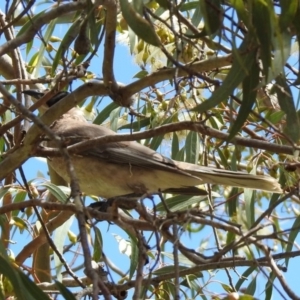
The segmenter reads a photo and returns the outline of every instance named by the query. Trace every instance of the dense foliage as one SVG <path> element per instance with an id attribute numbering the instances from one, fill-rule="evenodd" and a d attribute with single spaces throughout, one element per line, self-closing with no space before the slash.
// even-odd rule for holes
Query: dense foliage
<path id="1" fill-rule="evenodd" d="M 1 224 L 0 261 L 1 298 L 14 297 L 20 299 L 79 298 L 90 295 L 95 299 L 129 298 L 138 299 L 268 299 L 299 299 L 299 288 L 292 283 L 294 263 L 300 255 L 297 242 L 300 220 L 299 216 L 298 165 L 300 132 L 299 119 L 299 69 L 300 5 L 298 0 L 285 1 L 257 0 L 177 0 L 124 0 L 32 1 L 5 1 L 0 16 L 0 89 L 2 101 L 0 107 L 1 126 L 0 131 Z M 135 140 L 176 160 L 257 174 L 268 174 L 279 181 L 283 189 L 283 194 L 271 194 L 263 191 L 211 185 L 204 186 L 208 195 L 191 197 L 167 194 L 137 201 L 115 202 L 108 213 L 101 205 L 102 211 L 83 207 L 89 203 L 103 200 L 91 195 L 69 197 L 71 190 L 53 170 L 49 169 L 50 176 L 40 173 L 34 178 L 28 175 L 30 165 L 23 165 L 31 157 L 51 157 L 52 152 L 39 146 L 51 130 L 50 124 L 75 105 L 80 105 L 89 120 L 125 134 L 114 137 L 114 141 Z M 140 70 L 134 73 L 116 64 L 115 48 L 125 46 Z M 65 89 L 72 93 L 45 113 L 44 103 L 57 92 Z M 50 89 L 47 95 L 35 103 L 21 91 L 28 89 Z M 119 246 L 121 259 L 111 254 L 113 244 L 110 238 L 117 228 L 119 233 L 114 235 Z M 132 83 L 128 84 L 117 81 L 120 72 L 125 73 Z"/>

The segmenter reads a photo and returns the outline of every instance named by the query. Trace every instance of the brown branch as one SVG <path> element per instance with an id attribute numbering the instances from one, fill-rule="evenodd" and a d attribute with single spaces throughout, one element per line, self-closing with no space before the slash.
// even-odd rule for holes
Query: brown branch
<path id="1" fill-rule="evenodd" d="M 39 235 L 25 246 L 23 248 L 19 254 L 17 255 L 15 260 L 18 265 L 22 265 L 25 260 L 32 255 L 35 250 L 39 247 L 44 244 L 47 243 L 47 238 L 43 230 Z M 50 220 L 50 221 L 46 223 L 46 226 L 49 232 L 52 232 L 67 221 L 73 213 L 74 212 L 69 212 L 63 211 L 54 218 Z M 34 201 L 39 202 L 35 200 L 30 200 L 30 201 Z"/>
<path id="2" fill-rule="evenodd" d="M 134 293 L 132 297 L 133 300 L 139 300 L 141 295 L 142 287 L 144 287 L 143 282 L 143 270 L 146 260 L 147 255 L 145 250 L 144 239 L 140 232 L 136 230 L 137 241 L 138 253 L 138 262 L 136 270 L 136 277 Z"/>
<path id="3" fill-rule="evenodd" d="M 256 260 L 237 260 L 233 259 L 230 261 L 227 260 L 199 265 L 183 270 L 179 270 L 179 276 L 183 277 L 191 274 L 195 274 L 198 272 L 210 270 L 229 268 L 244 267 L 256 267 L 259 262 L 259 266 L 264 266 L 268 267 L 269 265 L 267 257 L 263 257 Z M 160 282 L 174 278 L 174 272 L 172 272 L 150 278 L 150 284 L 156 284 Z M 109 284 L 110 287 L 119 291 L 129 290 L 135 286 L 135 280 L 133 280 L 120 285 Z M 300 256 L 300 251 L 295 251 L 291 252 L 283 252 L 272 256 L 274 260 L 287 258 L 296 257 Z M 37 285 L 43 289 L 54 290 L 58 288 L 54 283 L 42 283 Z M 77 283 L 71 278 L 64 278 L 62 283 L 67 287 L 76 287 Z M 90 279 L 86 278 L 79 278 L 83 283 L 87 285 L 90 283 Z M 149 281 L 148 277 L 143 280 L 142 284 L 147 284 Z"/>
<path id="4" fill-rule="evenodd" d="M 134 82 L 120 89 L 120 93 L 123 98 L 127 98 L 140 91 L 143 89 L 162 81 L 171 79 L 175 76 L 180 77 L 184 76 L 188 76 L 188 73 L 182 69 L 172 68 L 164 68 L 157 71 L 150 74 L 150 75 L 146 76 L 141 79 Z M 228 56 L 217 57 L 186 65 L 185 67 L 189 69 L 190 71 L 201 72 L 209 71 L 231 65 L 232 61 L 232 55 L 226 55 Z"/>
<path id="5" fill-rule="evenodd" d="M 44 128 L 44 126 L 49 125 L 63 114 L 78 104 L 84 99 L 90 95 L 98 94 L 99 95 L 105 95 L 106 91 L 102 83 L 96 82 L 90 82 L 83 85 L 67 96 L 49 109 L 43 116 L 39 118 L 40 124 L 43 124 L 43 126 L 39 127 L 35 124 L 30 128 L 25 137 L 23 144 L 17 148 L 1 162 L 0 167 L 0 180 L 2 180 L 6 175 L 13 171 L 18 167 L 32 155 L 33 148 Z"/>
<path id="6" fill-rule="evenodd" d="M 74 204 L 66 204 L 42 201 L 38 199 L 34 199 L 32 200 L 27 200 L 22 202 L 12 203 L 8 205 L 2 206 L 0 208 L 0 215 L 13 211 L 18 210 L 23 210 L 28 207 L 32 207 L 35 206 L 43 208 L 47 210 L 58 211 L 62 211 L 67 212 L 76 213 L 76 208 Z M 86 214 L 100 221 L 109 221 L 113 222 L 117 224 L 122 224 L 126 223 L 134 228 L 138 228 L 144 230 L 151 231 L 155 229 L 153 225 L 149 224 L 144 221 L 138 220 L 131 218 L 123 212 L 118 212 L 120 219 L 116 220 L 114 216 L 110 213 L 102 212 L 88 207 L 83 210 L 87 213 Z M 125 227 L 126 231 L 128 229 Z"/>
<path id="7" fill-rule="evenodd" d="M 295 300 L 299 300 L 300 298 L 300 297 L 296 295 L 288 285 L 288 284 L 284 278 L 280 270 L 275 262 L 270 250 L 267 246 L 263 246 L 266 257 L 266 259 L 268 262 L 270 267 L 275 275 L 279 281 L 283 289 L 291 299 Z"/>
<path id="8" fill-rule="evenodd" d="M 102 5 L 106 8 L 105 25 L 105 37 L 104 52 L 102 68 L 103 78 L 105 86 L 113 88 L 111 89 L 117 88 L 116 80 L 115 79 L 113 65 L 114 61 L 115 41 L 116 36 L 117 18 L 117 2 L 114 0 L 104 0 Z"/>
<path id="9" fill-rule="evenodd" d="M 33 40 L 36 34 L 43 26 L 51 21 L 56 18 L 65 14 L 69 14 L 71 12 L 83 9 L 87 6 L 86 2 L 82 1 L 78 1 L 72 2 L 66 4 L 62 4 L 56 7 L 36 18 L 34 24 L 31 25 L 26 32 L 10 41 L 9 41 L 4 44 L 0 46 L 0 58 L 4 54 L 6 54 L 25 43 L 27 43 Z"/>
<path id="10" fill-rule="evenodd" d="M 190 130 L 198 132 L 205 135 L 225 141 L 229 138 L 229 134 L 206 126 L 199 122 L 186 121 L 163 125 L 159 127 L 143 131 L 144 132 L 137 132 L 130 134 L 124 134 L 108 135 L 84 141 L 67 147 L 70 154 L 79 153 L 92 148 L 98 145 L 115 142 L 128 141 L 133 141 L 145 139 L 173 132 L 185 130 Z M 299 148 L 284 145 L 280 145 L 264 141 L 240 137 L 236 137 L 229 141 L 234 144 L 269 151 L 274 153 L 293 154 L 294 150 Z M 58 156 L 59 152 L 56 148 L 37 148 L 33 154 L 37 156 Z"/>

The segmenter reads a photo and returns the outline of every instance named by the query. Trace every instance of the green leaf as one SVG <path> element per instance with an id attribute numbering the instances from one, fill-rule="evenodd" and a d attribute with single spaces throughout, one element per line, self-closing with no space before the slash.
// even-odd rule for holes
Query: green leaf
<path id="1" fill-rule="evenodd" d="M 199 203 L 201 201 L 205 199 L 207 199 L 207 195 L 203 196 L 195 196 L 191 197 L 191 196 L 180 195 L 176 195 L 176 196 L 171 197 L 164 200 L 164 201 L 168 207 L 171 211 L 176 211 L 185 210 L 195 203 Z M 156 205 L 155 209 L 158 211 L 165 211 L 164 205 L 161 202 Z"/>
<path id="2" fill-rule="evenodd" d="M 272 35 L 271 20 L 271 14 L 273 14 L 273 9 L 271 10 L 268 6 L 267 1 L 253 1 L 252 6 L 253 14 L 252 12 L 253 20 L 253 24 L 255 28 L 258 39 L 260 43 L 260 54 L 263 65 L 264 73 L 265 77 L 268 77 L 268 70 L 271 65 L 272 53 L 272 44 L 271 39 Z"/>
<path id="3" fill-rule="evenodd" d="M 99 262 L 102 256 L 103 241 L 101 232 L 98 227 L 94 226 L 93 229 L 94 227 L 95 236 L 93 248 L 93 260 L 97 262 Z"/>
<path id="4" fill-rule="evenodd" d="M 112 102 L 103 109 L 98 115 L 95 119 L 93 123 L 96 124 L 100 125 L 101 124 L 108 118 L 111 112 L 119 106 L 114 102 Z"/>
<path id="5" fill-rule="evenodd" d="M 246 294 L 242 295 L 240 295 L 239 298 L 239 300 L 256 300 L 258 299 L 254 297 L 254 296 Z"/>
<path id="6" fill-rule="evenodd" d="M 286 114 L 286 125 L 285 130 L 287 134 L 295 143 L 299 140 L 300 134 L 299 129 L 300 129 L 298 116 L 296 110 L 294 100 L 293 102 L 292 92 L 288 84 L 287 83 L 286 78 L 281 75 L 276 78 L 276 84 L 273 86 L 272 91 L 274 90 L 277 94 L 278 101 L 281 108 Z"/>
<path id="7" fill-rule="evenodd" d="M 119 107 L 115 108 L 115 109 L 111 111 L 109 119 L 110 119 L 110 128 L 114 131 L 116 132 L 118 129 L 118 122 L 120 115 L 120 114 L 122 107 Z"/>
<path id="8" fill-rule="evenodd" d="M 19 190 L 16 195 L 15 194 L 14 201 L 12 202 L 16 203 L 23 202 L 25 200 L 27 193 L 27 192 L 23 190 Z"/>
<path id="9" fill-rule="evenodd" d="M 38 19 L 40 19 L 41 16 L 45 14 L 46 10 L 45 10 L 36 14 L 32 17 L 31 17 L 29 21 L 25 23 L 25 24 L 19 31 L 16 37 L 18 37 L 22 35 L 27 33 L 31 28 L 31 30 L 34 28 L 32 28 Z"/>
<path id="10" fill-rule="evenodd" d="M 38 56 L 39 52 L 35 52 L 37 53 L 33 54 L 28 64 L 28 73 L 31 73 L 29 74 L 33 73 L 33 71 L 36 65 L 38 60 Z"/>
<path id="11" fill-rule="evenodd" d="M 154 271 L 153 274 L 156 275 L 162 275 L 170 273 L 174 273 L 175 269 L 175 266 L 171 265 L 169 266 L 165 266 Z M 188 267 L 182 266 L 178 266 L 178 270 L 181 271 L 189 269 Z"/>
<path id="12" fill-rule="evenodd" d="M 279 16 L 279 23 L 282 30 L 286 30 L 286 28 L 290 26 L 296 15 L 296 13 L 299 7 L 299 0 L 290 0 L 288 1 L 284 0 L 280 0 L 281 12 L 281 13 Z"/>
<path id="13" fill-rule="evenodd" d="M 203 17 L 203 14 L 201 12 L 200 2 L 199 0 L 198 4 L 195 9 L 193 15 L 191 19 L 191 23 L 197 28 L 200 23 Z M 189 30 L 185 33 L 189 34 L 191 33 L 190 29 L 187 29 Z"/>
<path id="14" fill-rule="evenodd" d="M 250 189 L 244 189 L 244 193 L 245 209 L 247 224 L 248 228 L 252 228 L 251 227 L 255 220 L 255 199 L 254 194 L 255 196 L 255 191 Z"/>
<path id="15" fill-rule="evenodd" d="M 280 196 L 280 194 L 276 194 L 274 193 L 271 198 L 269 205 L 269 207 L 270 207 L 276 203 Z"/>
<path id="16" fill-rule="evenodd" d="M 226 245 L 229 245 L 230 243 L 235 241 L 236 235 L 236 234 L 230 231 L 228 231 L 226 237 Z"/>
<path id="17" fill-rule="evenodd" d="M 279 110 L 280 111 L 271 112 L 273 111 L 267 112 L 267 114 L 265 118 L 270 122 L 274 124 L 278 124 L 278 122 L 280 122 L 283 118 L 285 114 L 283 111 Z"/>
<path id="18" fill-rule="evenodd" d="M 204 22 L 205 24 L 203 29 L 201 33 L 202 36 L 215 34 L 221 27 L 222 25 L 222 21 L 223 11 L 221 5 L 221 1 L 219 0 L 212 0 L 208 1 L 204 0 L 199 2 L 201 7 L 201 11 L 204 18 Z"/>
<path id="19" fill-rule="evenodd" d="M 244 3 L 244 0 L 230 0 L 230 2 L 232 6 L 236 11 L 239 19 L 241 21 L 245 24 L 247 28 L 250 28 L 251 24 L 250 20 L 249 19 L 249 15 L 247 12 L 247 10 Z"/>
<path id="20" fill-rule="evenodd" d="M 230 200 L 226 202 L 226 207 L 227 205 L 229 217 L 233 217 L 236 216 L 237 211 L 238 199 L 238 188 L 232 188 L 232 189 L 228 197 Z"/>
<path id="21" fill-rule="evenodd" d="M 45 187 L 56 199 L 62 203 L 66 203 L 68 198 L 66 195 L 66 193 L 61 189 L 64 187 L 60 187 L 55 185 L 50 182 L 45 182 L 47 183 L 42 183 L 37 186 Z"/>
<path id="22" fill-rule="evenodd" d="M 131 235 L 130 234 L 131 249 L 130 264 L 129 275 L 129 279 L 133 279 L 132 278 L 137 268 L 138 263 L 139 259 L 139 251 L 137 243 L 137 239 Z"/>
<path id="23" fill-rule="evenodd" d="M 300 216 L 298 216 L 295 220 L 290 230 L 290 235 L 289 233 L 287 245 L 285 252 L 291 252 L 294 245 L 294 242 L 300 231 L 299 232 L 300 224 Z M 286 267 L 288 267 L 290 257 L 288 257 L 285 259 Z"/>
<path id="24" fill-rule="evenodd" d="M 157 148 L 160 147 L 161 144 L 164 137 L 165 136 L 161 135 L 159 136 L 153 137 L 151 140 L 151 142 L 149 146 L 151 149 L 155 150 L 159 149 Z"/>
<path id="25" fill-rule="evenodd" d="M 149 74 L 148 71 L 144 70 L 142 70 L 140 71 L 133 76 L 133 78 L 135 78 L 140 79 L 145 77 Z"/>
<path id="26" fill-rule="evenodd" d="M 5 214 L 0 214 L 0 223 L 1 235 L 4 236 L 9 236 L 6 224 L 7 224 L 7 215 Z M 0 254 L 3 255 L 3 252 L 1 252 L 2 248 L 2 244 L 0 242 Z M 4 249 L 4 253 L 6 254 L 6 252 L 4 248 L 2 249 Z"/>
<path id="27" fill-rule="evenodd" d="M 99 42 L 98 39 L 99 32 L 100 32 L 103 25 L 102 26 L 102 22 L 97 22 L 96 18 L 95 9 L 95 5 L 94 5 L 92 0 L 88 0 L 90 1 L 87 1 L 88 7 L 87 9 L 88 13 L 88 27 L 90 31 L 90 35 L 91 43 L 95 45 L 96 44 Z"/>
<path id="28" fill-rule="evenodd" d="M 38 299 L 50 299 L 48 295 L 42 291 L 40 287 L 39 287 L 29 278 L 23 272 L 19 271 L 18 274 L 24 286 L 24 290 L 22 292 L 26 294 L 29 293 L 33 296 L 31 297 L 28 295 L 27 299 L 35 300 Z M 23 299 L 25 298 L 21 298 L 19 299 Z"/>
<path id="29" fill-rule="evenodd" d="M 273 283 L 276 277 L 276 275 L 273 271 L 269 274 L 268 279 L 265 286 L 265 300 L 270 300 L 272 299 L 272 295 L 273 287 L 274 286 Z"/>
<path id="30" fill-rule="evenodd" d="M 162 7 L 167 9 L 168 7 L 169 9 L 169 5 L 168 0 L 156 0 L 157 3 Z"/>
<path id="31" fill-rule="evenodd" d="M 14 226 L 16 226 L 20 231 L 20 233 L 23 233 L 24 229 L 28 230 L 28 223 L 23 219 L 19 217 L 15 216 L 11 219 L 14 221 Z"/>
<path id="32" fill-rule="evenodd" d="M 194 266 L 196 265 L 192 262 L 182 254 L 179 253 L 178 256 L 179 262 L 180 264 L 184 264 L 188 266 Z M 162 251 L 161 254 L 162 255 L 168 258 L 173 261 L 174 261 L 174 255 L 172 251 L 172 253 L 170 252 L 166 252 Z M 170 266 L 171 268 L 174 266 Z M 185 269 L 185 266 L 184 267 Z"/>
<path id="33" fill-rule="evenodd" d="M 296 10 L 295 11 L 295 18 L 294 16 L 292 24 L 296 30 L 296 39 L 298 43 L 298 48 L 300 48 L 300 21 L 299 23 L 300 15 L 300 6 L 298 2 L 298 6 Z M 299 71 L 296 79 L 294 83 L 294 85 L 299 85 L 300 83 L 300 74 Z M 298 69 L 300 69 L 300 60 L 298 56 Z M 293 2 L 297 1 L 298 0 L 293 0 Z"/>
<path id="34" fill-rule="evenodd" d="M 199 139 L 199 135 L 198 133 L 194 131 L 190 131 L 187 136 L 185 145 L 186 157 L 186 162 L 197 164 L 199 159 L 200 143 Z"/>
<path id="35" fill-rule="evenodd" d="M 151 124 L 151 118 L 145 118 L 145 119 L 134 121 L 136 122 L 129 123 L 118 128 L 119 130 L 124 129 L 131 129 L 135 131 L 140 131 L 142 127 L 143 128 Z"/>
<path id="36" fill-rule="evenodd" d="M 174 133 L 173 131 L 172 146 L 172 150 L 171 157 L 172 159 L 176 159 L 176 156 L 179 151 L 179 141 L 178 136 L 175 131 Z"/>
<path id="37" fill-rule="evenodd" d="M 7 278 L 10 282 L 13 288 L 13 290 L 18 299 L 33 299 L 29 297 L 28 293 L 23 285 L 22 281 L 20 277 L 21 272 L 14 268 L 8 259 L 3 257 L 4 256 L 0 255 L 0 273 Z M 40 298 L 43 299 L 47 299 L 48 297 L 44 298 Z"/>
<path id="38" fill-rule="evenodd" d="M 196 273 L 195 273 L 188 275 L 185 276 L 185 279 L 180 282 L 180 285 L 184 286 L 190 289 L 192 289 L 199 292 L 200 291 L 202 290 L 202 286 L 199 284 L 198 283 L 198 278 L 202 278 L 204 273 L 198 272 Z"/>
<path id="39" fill-rule="evenodd" d="M 221 161 L 222 166 L 226 169 L 230 168 L 230 166 L 228 162 L 228 159 L 224 154 L 222 150 L 223 149 L 217 148 L 216 150 L 218 153 L 219 157 Z"/>
<path id="40" fill-rule="evenodd" d="M 149 44 L 150 44 L 154 46 L 159 46 L 160 42 L 153 28 L 148 21 L 143 18 L 134 8 L 127 0 L 122 0 L 121 2 L 120 0 L 120 5 L 123 16 L 127 23 L 130 28 L 134 31 L 136 35 Z M 139 0 L 138 2 L 142 5 L 142 2 Z"/>
<path id="41" fill-rule="evenodd" d="M 179 10 L 182 12 L 189 11 L 194 9 L 198 9 L 196 8 L 199 7 L 199 0 L 194 1 L 186 2 L 181 2 L 179 6 Z"/>
<path id="42" fill-rule="evenodd" d="M 221 285 L 226 292 L 229 293 L 233 292 L 232 288 L 228 285 L 226 284 L 221 284 Z"/>
<path id="43" fill-rule="evenodd" d="M 284 68 L 287 61 L 290 56 L 291 52 L 291 41 L 292 37 L 290 33 L 291 32 L 285 31 L 281 32 L 276 32 L 273 43 L 274 50 L 273 51 L 273 58 L 271 62 L 271 68 L 270 68 L 268 73 L 268 77 L 265 77 L 263 84 L 267 84 L 273 81 L 280 73 L 284 72 Z"/>
<path id="44" fill-rule="evenodd" d="M 0 201 L 7 193 L 11 193 L 16 190 L 9 188 L 11 187 L 3 187 L 1 188 L 0 189 Z"/>
<path id="45" fill-rule="evenodd" d="M 3 137 L 4 136 L 0 137 L 0 154 L 2 154 L 5 150 L 5 141 Z M 1 162 L 1 157 L 0 160 Z"/>
<path id="46" fill-rule="evenodd" d="M 205 112 L 217 106 L 222 102 L 227 100 L 228 96 L 233 92 L 249 73 L 249 71 L 252 67 L 255 62 L 256 51 L 247 49 L 252 47 L 244 40 L 238 52 L 242 53 L 246 50 L 248 51 L 246 55 L 241 56 L 237 53 L 235 54 L 232 66 L 221 87 L 215 90 L 210 98 L 197 106 L 191 110 L 201 113 Z"/>
<path id="47" fill-rule="evenodd" d="M 161 144 L 164 137 L 164 135 L 159 135 L 161 136 L 156 136 L 152 138 L 150 143 L 149 147 L 154 150 L 158 150 L 157 149 Z M 171 116 L 169 117 L 165 120 L 164 121 L 162 124 L 162 125 L 172 123 L 172 121 L 173 117 Z"/>
<path id="48" fill-rule="evenodd" d="M 236 282 L 235 288 L 237 291 L 240 290 L 241 287 L 243 283 L 247 280 L 248 280 L 248 278 L 256 269 L 256 267 L 249 267 L 240 277 L 240 278 L 237 283 Z"/>
<path id="49" fill-rule="evenodd" d="M 51 72 L 52 76 L 54 75 L 60 60 L 64 57 L 65 53 L 69 48 L 72 43 L 78 35 L 80 30 L 81 25 L 83 21 L 83 19 L 80 15 L 73 23 L 68 30 L 64 35 L 64 37 L 62 40 L 58 49 L 55 57 L 53 61 L 52 68 Z"/>
<path id="50" fill-rule="evenodd" d="M 256 100 L 257 89 L 256 91 L 256 89 L 259 83 L 259 76 L 260 70 L 257 64 L 258 63 L 253 63 L 252 67 L 248 76 L 247 75 L 243 81 L 243 98 L 241 106 L 239 110 L 238 115 L 231 128 L 230 129 L 228 140 L 229 142 L 236 135 L 244 124 L 248 117 Z"/>
<path id="51" fill-rule="evenodd" d="M 40 42 L 40 47 L 38 52 L 38 58 L 35 67 L 34 77 L 38 77 L 41 75 L 40 72 L 40 67 L 42 63 L 45 56 L 46 45 L 51 37 L 53 32 L 54 31 L 57 19 L 55 19 L 51 21 L 47 27 L 47 29 L 43 37 L 43 38 L 45 42 L 45 43 L 41 43 Z"/>
<path id="52" fill-rule="evenodd" d="M 175 158 L 177 161 L 183 161 L 184 163 L 185 159 L 185 149 L 184 147 L 178 151 Z"/>
<path id="53" fill-rule="evenodd" d="M 61 282 L 57 281 L 55 281 L 55 283 L 58 289 L 61 293 L 64 298 L 64 299 L 69 300 L 76 300 L 76 298 L 69 289 L 64 286 Z"/>
<path id="54" fill-rule="evenodd" d="M 256 286 L 257 284 L 256 285 L 257 276 L 255 276 L 252 280 L 248 286 L 246 290 L 246 294 L 253 295 L 254 295 L 256 290 Z"/>
<path id="55" fill-rule="evenodd" d="M 27 56 L 32 48 L 34 40 L 32 40 L 28 42 L 26 46 L 26 54 Z"/>
<path id="56" fill-rule="evenodd" d="M 74 215 L 72 215 L 69 219 L 55 230 L 53 241 L 59 253 L 63 254 L 63 251 L 64 243 L 68 235 L 67 234 L 72 224 L 74 219 Z M 54 254 L 54 260 L 57 280 L 62 282 L 62 275 L 61 273 L 63 264 L 55 252 Z"/>

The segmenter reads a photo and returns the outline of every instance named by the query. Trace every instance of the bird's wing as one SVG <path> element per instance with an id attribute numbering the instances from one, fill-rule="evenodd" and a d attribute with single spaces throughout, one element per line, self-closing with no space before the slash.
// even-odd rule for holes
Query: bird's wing
<path id="1" fill-rule="evenodd" d="M 128 164 L 135 166 L 146 168 L 153 168 L 164 171 L 175 172 L 186 175 L 190 177 L 196 177 L 186 172 L 179 169 L 174 161 L 162 155 L 147 147 L 136 142 L 115 142 L 111 143 L 106 143 L 102 145 L 96 145 L 77 154 L 84 156 L 93 156 L 111 163 L 118 164 Z M 71 122 L 64 122 L 63 126 L 57 125 L 55 132 L 59 135 L 69 140 L 69 145 L 77 143 L 84 140 L 109 135 L 113 135 L 117 133 L 105 127 L 91 124 L 81 124 L 80 127 L 78 123 L 69 121 Z"/>

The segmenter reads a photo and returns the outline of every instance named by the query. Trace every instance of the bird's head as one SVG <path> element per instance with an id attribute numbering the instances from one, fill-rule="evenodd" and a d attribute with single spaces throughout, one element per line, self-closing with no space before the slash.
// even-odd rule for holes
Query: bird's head
<path id="1" fill-rule="evenodd" d="M 52 106 L 65 97 L 69 94 L 67 91 L 60 91 L 57 93 L 46 102 L 47 106 L 50 107 Z M 28 90 L 26 90 L 22 91 L 22 93 L 30 96 L 38 100 L 42 98 L 48 91 L 49 90 L 43 90 L 45 91 L 30 89 Z"/>

